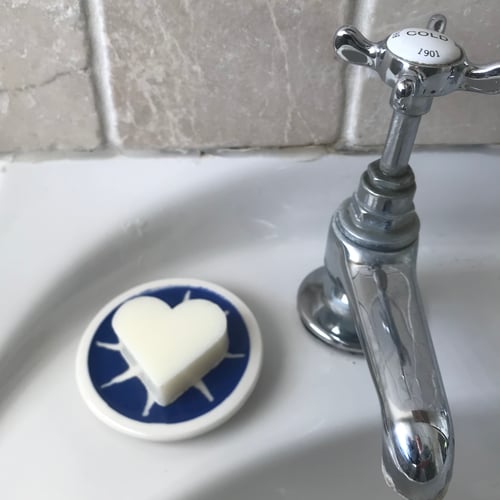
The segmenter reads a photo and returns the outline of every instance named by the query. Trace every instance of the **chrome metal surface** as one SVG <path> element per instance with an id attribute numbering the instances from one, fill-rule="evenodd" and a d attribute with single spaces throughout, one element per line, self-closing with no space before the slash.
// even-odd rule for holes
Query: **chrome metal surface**
<path id="1" fill-rule="evenodd" d="M 394 111 L 380 162 L 380 167 L 384 173 L 395 176 L 400 175 L 406 170 L 409 164 L 409 160 L 417 133 L 421 118 L 421 116 L 412 116 Z"/>
<path id="2" fill-rule="evenodd" d="M 364 354 L 353 321 L 346 295 L 339 282 L 328 277 L 325 267 L 320 267 L 309 274 L 303 281 L 298 291 L 297 306 L 303 324 L 312 334 L 328 345 L 353 354 Z"/>
<path id="3" fill-rule="evenodd" d="M 416 268 L 419 222 L 412 203 L 416 187 L 409 159 L 422 115 L 430 110 L 433 98 L 461 90 L 500 94 L 500 63 L 483 66 L 471 65 L 462 49 L 445 34 L 446 18 L 437 13 L 429 19 L 427 29 L 409 28 L 392 34 L 381 42 L 372 43 L 355 28 L 350 26 L 339 29 L 334 39 L 335 50 L 344 61 L 368 67 L 376 71 L 384 82 L 394 88 L 391 97 L 393 116 L 381 159 L 370 164 L 361 178 L 357 191 L 340 205 L 332 218 L 326 246 L 324 266 L 307 276 L 299 289 L 298 307 L 303 323 L 310 332 L 330 345 L 351 351 L 359 343 L 366 357 L 380 403 L 383 425 L 383 467 L 387 483 L 402 495 L 411 500 L 439 500 L 445 495 L 452 473 L 454 457 L 454 438 L 452 421 L 416 279 Z M 431 42 L 430 49 L 420 48 L 418 37 Z M 439 50 L 432 49 L 432 43 L 441 43 Z"/>
<path id="4" fill-rule="evenodd" d="M 500 62 L 483 65 L 477 65 L 469 61 L 464 50 L 446 36 L 446 40 L 457 48 L 459 56 L 453 60 L 443 59 L 443 64 L 437 59 L 431 63 L 416 63 L 392 52 L 388 48 L 388 40 L 402 36 L 406 29 L 395 32 L 380 42 L 371 42 L 355 28 L 351 26 L 344 26 L 338 30 L 334 38 L 334 48 L 341 59 L 352 64 L 367 66 L 377 72 L 382 80 L 394 89 L 391 100 L 394 113 L 381 162 L 381 167 L 384 172 L 397 176 L 404 172 L 416 137 L 421 116 L 429 111 L 434 97 L 446 95 L 457 90 L 494 94 L 500 93 Z M 446 17 L 440 14 L 434 14 L 429 20 L 426 33 L 436 38 L 444 35 L 446 24 Z"/>
<path id="5" fill-rule="evenodd" d="M 444 33 L 446 28 L 447 20 L 445 16 L 441 14 L 435 14 L 430 17 L 427 26 L 428 29 L 441 33 Z"/>
<path id="6" fill-rule="evenodd" d="M 417 242 L 399 251 L 391 252 L 362 248 L 345 237 L 336 219 L 330 228 L 325 265 L 333 280 L 339 281 L 345 289 L 355 324 L 379 398 L 383 423 L 382 456 L 384 469 L 388 483 L 402 495 L 411 500 L 434 500 L 443 497 L 452 474 L 454 454 L 453 426 L 420 295 L 416 277 Z"/>
<path id="7" fill-rule="evenodd" d="M 403 248 L 413 243 L 418 238 L 419 221 L 414 209 L 413 199 L 416 189 L 413 172 L 409 166 L 405 170 L 405 174 L 396 178 L 385 174 L 382 170 L 378 160 L 369 165 L 366 172 L 362 175 L 356 193 L 341 204 L 334 216 L 343 232 L 349 239 L 363 247 L 391 251 Z"/>
<path id="8" fill-rule="evenodd" d="M 460 56 L 454 60 L 443 64 L 436 63 L 418 64 L 395 54 L 386 47 L 389 38 L 398 36 L 404 29 L 393 33 L 383 40 L 378 42 L 371 42 L 355 28 L 351 26 L 344 26 L 338 30 L 334 38 L 334 47 L 340 58 L 349 63 L 366 66 L 376 71 L 385 83 L 393 87 L 406 75 L 418 75 L 418 84 L 414 93 L 414 97 L 436 97 L 448 94 L 456 90 L 461 90 L 485 93 L 500 93 L 500 62 L 483 65 L 477 65 L 468 60 L 465 51 L 454 42 L 460 50 Z M 439 13 L 430 18 L 427 29 L 432 30 L 436 35 L 443 34 L 446 26 L 446 18 Z"/>

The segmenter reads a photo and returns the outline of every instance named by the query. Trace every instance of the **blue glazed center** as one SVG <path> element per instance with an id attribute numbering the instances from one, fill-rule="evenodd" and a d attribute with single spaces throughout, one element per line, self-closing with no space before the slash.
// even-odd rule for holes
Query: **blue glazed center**
<path id="1" fill-rule="evenodd" d="M 231 394 L 241 379 L 248 364 L 250 344 L 248 331 L 241 315 L 231 302 L 220 295 L 208 289 L 199 287 L 176 286 L 166 288 L 147 290 L 129 299 L 141 296 L 149 296 L 158 298 L 166 302 L 172 308 L 181 303 L 188 291 L 191 299 L 203 299 L 211 301 L 227 312 L 227 330 L 229 341 L 228 353 L 244 355 L 236 358 L 226 358 L 214 369 L 204 377 L 203 381 L 214 398 L 211 402 L 197 389 L 193 387 L 169 405 L 162 406 L 155 403 L 147 416 L 142 416 L 147 398 L 147 391 L 140 379 L 136 377 L 104 388 L 102 386 L 118 375 L 128 370 L 128 365 L 120 352 L 98 347 L 97 342 L 117 343 L 118 339 L 111 325 L 113 315 L 121 305 L 117 306 L 101 323 L 94 334 L 88 354 L 88 368 L 91 381 L 98 394 L 112 409 L 129 418 L 140 422 L 172 424 L 187 421 L 199 417 L 215 408 Z"/>

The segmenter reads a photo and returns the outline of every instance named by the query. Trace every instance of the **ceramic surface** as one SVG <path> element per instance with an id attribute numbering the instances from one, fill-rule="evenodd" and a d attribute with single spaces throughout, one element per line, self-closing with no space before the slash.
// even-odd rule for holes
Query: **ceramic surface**
<path id="1" fill-rule="evenodd" d="M 315 151 L 298 156 L 114 159 L 90 161 L 63 161 L 40 164 L 19 163 L 3 171 L 0 186 L 0 275 L 2 279 L 0 350 L 0 461 L 2 498 L 97 499 L 116 498 L 178 500 L 286 499 L 385 500 L 395 498 L 385 487 L 380 470 L 380 419 L 377 398 L 364 360 L 329 349 L 303 331 L 294 305 L 297 288 L 304 275 L 322 262 L 328 224 L 334 208 L 355 189 L 359 175 L 373 156 L 324 156 Z M 262 331 L 264 354 L 261 378 L 245 407 L 228 422 L 212 432 L 184 442 L 160 444 L 133 439 L 107 428 L 88 411 L 78 392 L 74 376 L 75 353 L 85 327 L 101 307 L 124 290 L 146 281 L 184 275 L 217 283 L 238 295 L 254 313 Z M 422 294 L 456 426 L 456 469 L 449 496 L 450 500 L 496 500 L 500 486 L 498 478 L 500 397 L 500 335 L 500 244 L 499 149 L 416 153 L 412 162 L 418 181 L 417 207 L 422 224 L 418 270 Z M 444 182 L 449 188 L 438 197 Z"/>

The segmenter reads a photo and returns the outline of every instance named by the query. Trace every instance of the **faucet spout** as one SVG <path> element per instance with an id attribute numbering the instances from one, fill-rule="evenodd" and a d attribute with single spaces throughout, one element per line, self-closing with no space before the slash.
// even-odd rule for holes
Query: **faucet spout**
<path id="1" fill-rule="evenodd" d="M 452 474 L 454 443 L 451 417 L 416 279 L 417 241 L 402 250 L 388 252 L 364 248 L 352 243 L 342 232 L 336 216 L 332 223 L 325 261 L 327 278 L 335 281 L 348 299 L 351 316 L 370 370 L 380 403 L 383 425 L 383 468 L 386 482 L 404 497 L 413 500 L 434 500 L 443 498 Z"/>
<path id="2" fill-rule="evenodd" d="M 303 322 L 310 332 L 331 345 L 353 352 L 361 352 L 365 355 L 379 399 L 382 419 L 383 469 L 387 484 L 409 500 L 439 500 L 444 496 L 451 478 L 454 458 L 454 436 L 450 412 L 419 291 L 416 274 L 419 221 L 414 209 L 413 199 L 415 184 L 411 167 L 407 166 L 404 174 L 396 177 L 384 173 L 376 160 L 362 175 L 357 191 L 339 206 L 330 225 L 325 255 L 325 266 L 307 276 L 299 290 L 298 306 Z"/>

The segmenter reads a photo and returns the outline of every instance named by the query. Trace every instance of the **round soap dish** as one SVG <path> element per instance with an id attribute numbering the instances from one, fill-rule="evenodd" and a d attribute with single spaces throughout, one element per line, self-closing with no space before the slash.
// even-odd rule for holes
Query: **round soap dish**
<path id="1" fill-rule="evenodd" d="M 238 297 L 221 287 L 207 282 L 189 279 L 166 279 L 147 283 L 133 288 L 115 298 L 102 308 L 90 323 L 83 335 L 77 352 L 76 369 L 77 382 L 81 395 L 93 413 L 104 422 L 115 429 L 139 438 L 160 441 L 171 441 L 185 439 L 202 434 L 222 424 L 238 411 L 247 399 L 255 386 L 260 371 L 262 359 L 262 341 L 257 321 L 249 309 Z M 214 303 L 226 313 L 228 348 L 221 362 L 175 400 L 165 405 L 160 404 L 149 389 L 142 370 L 131 360 L 113 328 L 113 318 L 118 309 L 126 303 L 139 297 L 151 297 L 163 301 L 174 312 L 177 305 L 200 299 Z"/>

